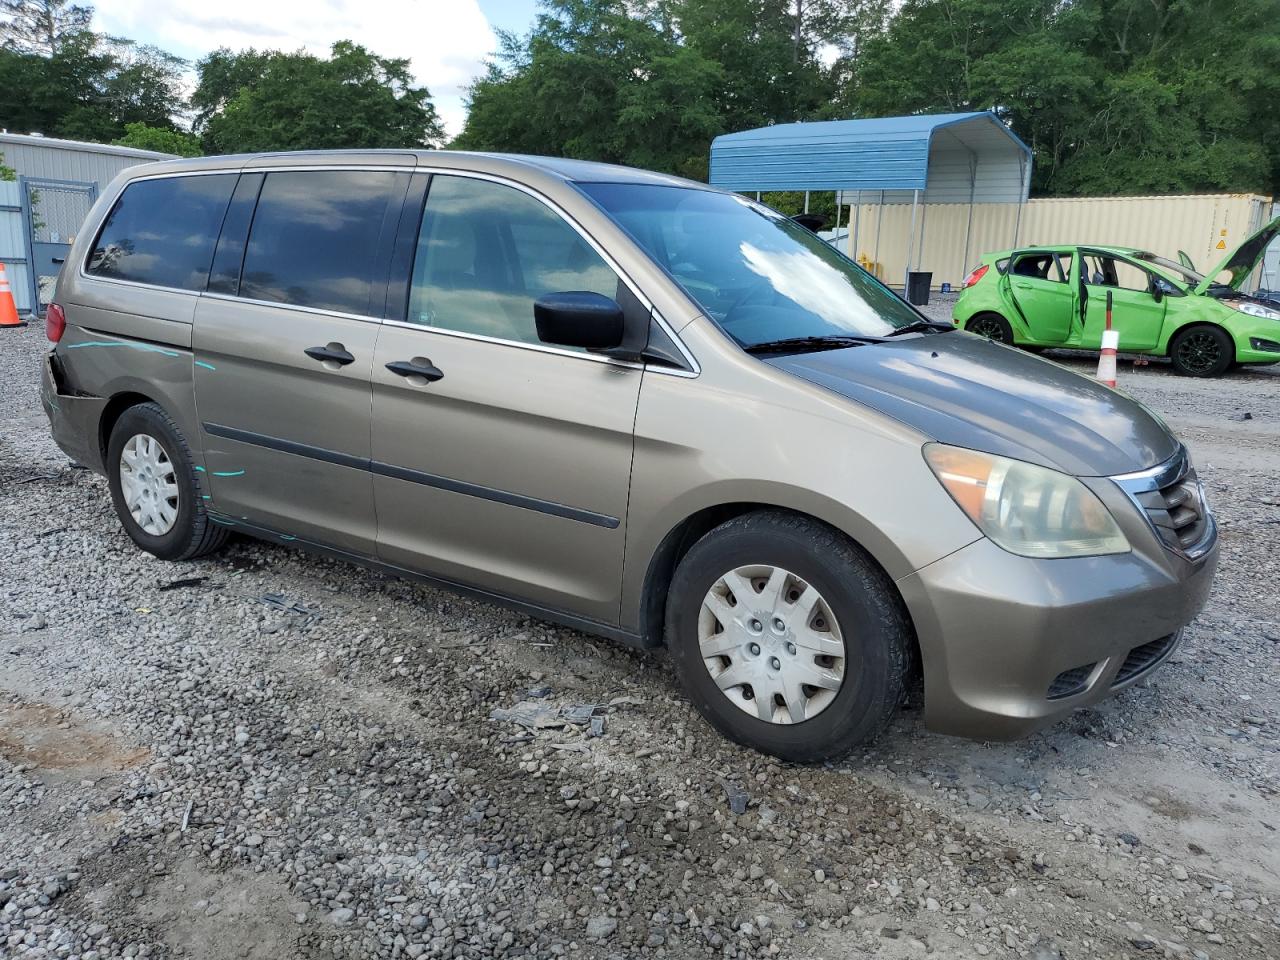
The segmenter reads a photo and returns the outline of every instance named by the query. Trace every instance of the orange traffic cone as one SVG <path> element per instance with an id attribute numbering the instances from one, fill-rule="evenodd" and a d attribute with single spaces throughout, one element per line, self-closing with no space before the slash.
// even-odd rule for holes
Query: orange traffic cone
<path id="1" fill-rule="evenodd" d="M 1112 328 L 1112 291 L 1107 290 L 1105 328 L 1102 335 L 1101 347 L 1096 378 L 1105 385 L 1114 389 L 1117 385 L 1117 365 L 1118 331 Z"/>
<path id="2" fill-rule="evenodd" d="M 0 329 L 24 327 L 28 322 L 19 318 L 3 263 L 0 263 Z"/>

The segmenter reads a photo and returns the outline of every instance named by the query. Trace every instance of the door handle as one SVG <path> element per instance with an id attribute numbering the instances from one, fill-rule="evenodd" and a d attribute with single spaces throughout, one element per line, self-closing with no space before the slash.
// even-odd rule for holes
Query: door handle
<path id="1" fill-rule="evenodd" d="M 62 265 L 65 261 L 65 257 L 51 257 L 52 263 Z"/>
<path id="2" fill-rule="evenodd" d="M 416 356 L 412 361 L 394 361 L 386 364 L 386 369 L 402 377 L 421 377 L 430 383 L 443 379 L 444 373 L 428 359 Z"/>
<path id="3" fill-rule="evenodd" d="M 303 352 L 309 357 L 320 362 L 333 362 L 341 367 L 354 362 L 355 358 L 350 352 L 346 351 L 341 343 L 331 343 L 326 345 L 306 348 Z"/>

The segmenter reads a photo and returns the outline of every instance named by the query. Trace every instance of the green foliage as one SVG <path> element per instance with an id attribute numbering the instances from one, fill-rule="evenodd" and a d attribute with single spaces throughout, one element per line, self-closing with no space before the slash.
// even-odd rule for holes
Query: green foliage
<path id="1" fill-rule="evenodd" d="M 995 109 L 1035 152 L 1033 190 L 1047 194 L 1092 195 L 1198 191 L 1273 191 L 1280 182 L 1280 31 L 1280 0 L 1205 0 L 1072 0 L 906 0 L 886 32 L 865 46 L 851 84 L 842 91 L 841 106 L 849 113 L 873 116 L 932 111 Z"/>
<path id="2" fill-rule="evenodd" d="M 216 153 L 301 149 L 422 147 L 441 143 L 444 134 L 427 88 L 414 85 L 407 60 L 382 58 L 349 41 L 334 43 L 329 60 L 308 54 L 247 51 L 239 55 L 221 49 L 198 63 L 200 82 L 191 103 L 197 107 L 204 147 Z"/>
<path id="3" fill-rule="evenodd" d="M 24 51 L 12 46 L 0 47 L 0 116 L 9 129 L 104 143 L 123 136 L 128 122 L 175 129 L 173 118 L 182 108 L 181 77 L 185 62 L 155 48 L 105 37 L 83 30 L 61 34 L 52 55 Z"/>
<path id="4" fill-rule="evenodd" d="M 15 169 L 8 166 L 3 163 L 3 154 L 0 152 L 0 181 L 15 181 L 17 178 L 17 173 Z"/>
<path id="5" fill-rule="evenodd" d="M 199 138 L 188 132 L 152 126 L 140 122 L 126 124 L 126 134 L 113 142 L 118 145 L 188 157 L 193 157 L 203 155 Z"/>
<path id="6" fill-rule="evenodd" d="M 467 125 L 452 146 L 464 149 L 494 149 L 628 163 L 693 176 L 705 176 L 708 142 L 722 129 L 715 100 L 724 80 L 722 68 L 690 47 L 677 43 L 654 17 L 633 16 L 624 0 L 551 0 L 529 37 L 502 36 L 502 50 L 486 75 L 471 87 Z"/>

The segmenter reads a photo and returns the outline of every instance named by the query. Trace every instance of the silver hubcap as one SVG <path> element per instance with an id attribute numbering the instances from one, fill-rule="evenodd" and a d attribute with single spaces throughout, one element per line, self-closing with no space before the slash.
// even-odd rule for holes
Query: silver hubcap
<path id="1" fill-rule="evenodd" d="M 783 568 L 766 565 L 750 565 L 737 568 L 721 577 L 705 595 L 698 624 L 700 651 L 708 672 L 724 695 L 740 709 L 764 721 L 783 724 L 796 723 L 813 718 L 833 703 L 845 676 L 845 648 L 839 625 L 826 601 L 814 587 Z"/>
<path id="2" fill-rule="evenodd" d="M 121 453 L 119 475 L 124 502 L 133 519 L 143 531 L 153 536 L 162 536 L 172 529 L 177 519 L 179 500 L 179 492 L 174 467 L 160 442 L 147 434 L 136 434 L 127 441 Z"/>

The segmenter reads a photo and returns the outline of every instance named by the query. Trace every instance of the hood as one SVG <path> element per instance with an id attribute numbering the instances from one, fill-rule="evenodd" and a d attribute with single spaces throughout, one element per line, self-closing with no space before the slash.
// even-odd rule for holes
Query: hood
<path id="1" fill-rule="evenodd" d="M 1036 356 L 962 332 L 928 335 L 823 352 L 762 358 L 772 365 L 900 421 L 938 441 L 1031 462 L 1078 476 L 1109 476 L 1143 470 L 1168 460 L 1178 450 L 1178 441 L 1154 414 L 1127 396 Z"/>
<path id="2" fill-rule="evenodd" d="M 1280 233 L 1280 217 L 1278 217 L 1248 238 L 1225 258 L 1216 268 L 1208 273 L 1205 278 L 1195 289 L 1195 294 L 1204 295 L 1214 284 L 1215 279 L 1224 271 L 1230 271 L 1231 277 L 1226 285 L 1238 290 L 1245 280 L 1253 271 L 1263 256 L 1268 246 Z"/>

